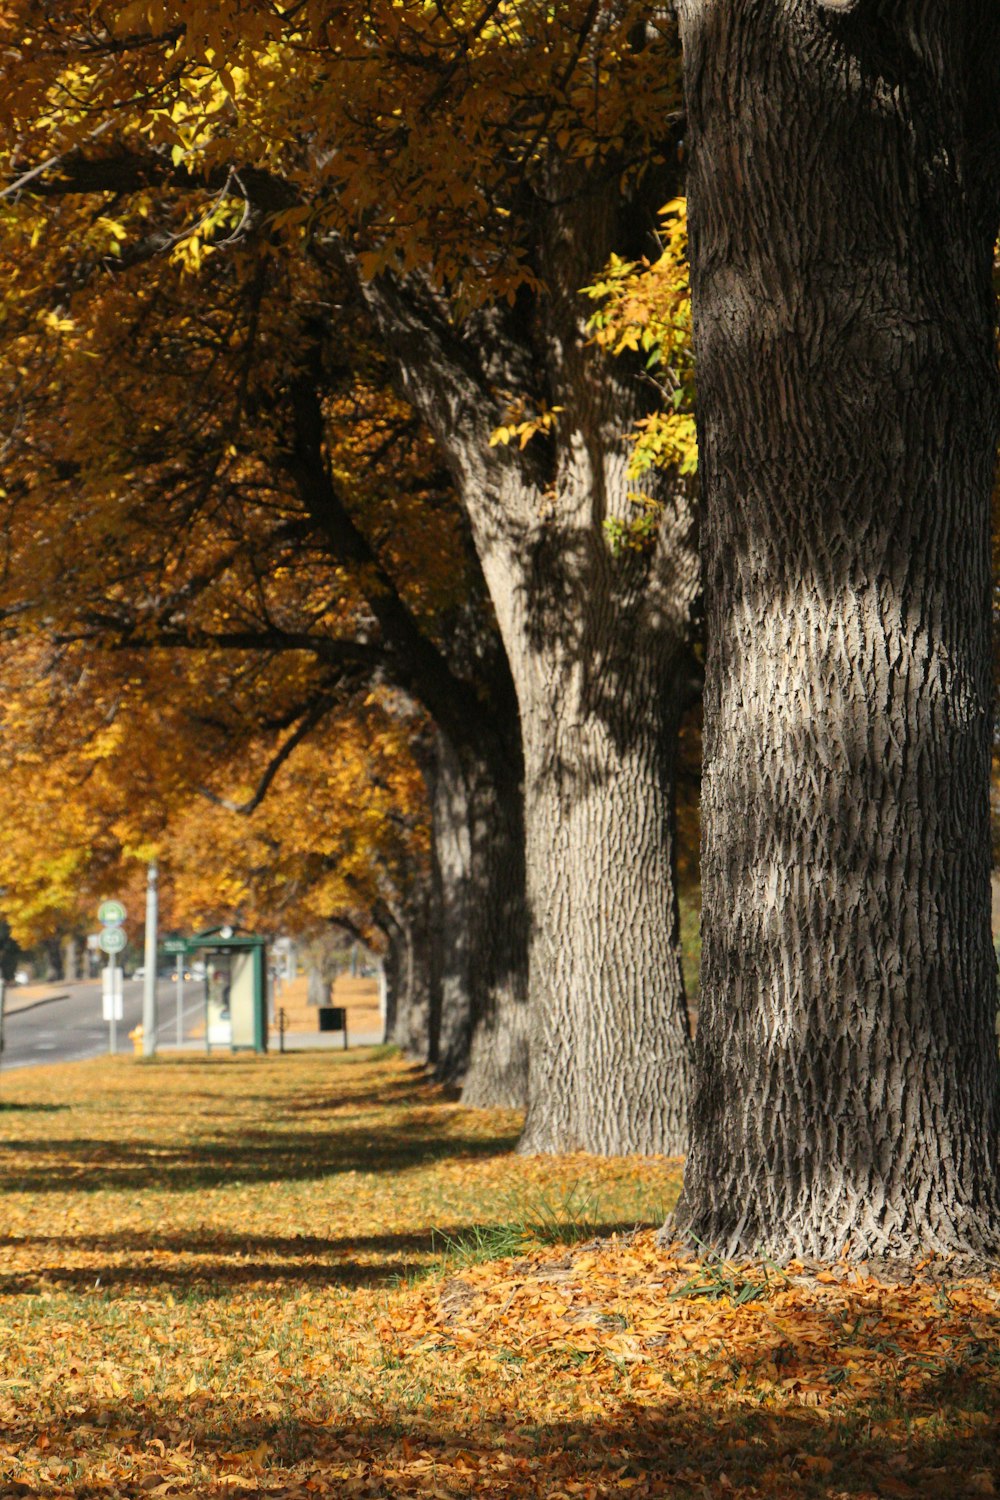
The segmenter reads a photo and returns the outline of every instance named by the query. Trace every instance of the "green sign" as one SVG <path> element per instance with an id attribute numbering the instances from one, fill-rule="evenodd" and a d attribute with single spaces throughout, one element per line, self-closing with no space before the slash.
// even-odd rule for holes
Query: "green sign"
<path id="1" fill-rule="evenodd" d="M 163 950 L 165 954 L 176 955 L 184 955 L 187 951 L 187 940 L 183 938 L 166 938 L 163 943 Z"/>
<path id="2" fill-rule="evenodd" d="M 104 928 L 99 936 L 99 946 L 105 953 L 114 954 L 121 952 L 127 946 L 127 937 L 121 926 L 110 926 Z"/>
<path id="3" fill-rule="evenodd" d="M 99 906 L 98 917 L 100 922 L 106 926 L 111 927 L 121 926 L 126 917 L 125 907 L 117 900 L 106 900 Z M 119 951 L 106 949 L 104 951 Z"/>

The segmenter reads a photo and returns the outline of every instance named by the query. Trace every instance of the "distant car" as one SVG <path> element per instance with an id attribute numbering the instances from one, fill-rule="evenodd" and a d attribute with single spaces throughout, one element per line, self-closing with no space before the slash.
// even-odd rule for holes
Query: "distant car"
<path id="1" fill-rule="evenodd" d="M 30 981 L 30 977 L 27 970 L 21 968 L 16 971 L 14 975 L 14 983 L 20 985 L 27 985 Z"/>
<path id="2" fill-rule="evenodd" d="M 138 966 L 133 972 L 131 977 L 135 980 L 140 980 L 145 978 L 145 973 L 146 971 L 144 966 Z"/>

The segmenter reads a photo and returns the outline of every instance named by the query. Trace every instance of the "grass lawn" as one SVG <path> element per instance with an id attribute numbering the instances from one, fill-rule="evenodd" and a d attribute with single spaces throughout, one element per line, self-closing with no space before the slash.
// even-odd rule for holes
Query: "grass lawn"
<path id="1" fill-rule="evenodd" d="M 160 1495 L 609 1497 L 628 1496 L 958 1496 L 999 1494 L 1000 1280 L 958 1280 L 934 1268 L 893 1286 L 845 1267 L 726 1267 L 657 1248 L 652 1232 L 677 1196 L 680 1164 L 662 1159 L 517 1158 L 517 1114 L 463 1110 L 399 1060 L 373 1051 L 240 1059 L 107 1060 L 0 1075 L 0 1495 Z"/>

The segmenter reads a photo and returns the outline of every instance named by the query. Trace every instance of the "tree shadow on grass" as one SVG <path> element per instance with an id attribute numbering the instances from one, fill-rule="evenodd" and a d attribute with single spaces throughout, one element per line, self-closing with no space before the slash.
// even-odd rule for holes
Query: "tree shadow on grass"
<path id="1" fill-rule="evenodd" d="M 67 1111 L 72 1107 L 67 1104 L 22 1102 L 16 1101 L 7 1101 L 0 1099 L 0 1114 L 7 1113 L 54 1113 Z"/>
<path id="2" fill-rule="evenodd" d="M 414 1069 L 414 1075 L 380 1082 L 368 1088 L 349 1087 L 344 1093 L 328 1092 L 322 1095 L 287 1101 L 283 1110 L 289 1115 L 303 1114 L 312 1115 L 328 1112 L 356 1109 L 396 1108 L 412 1104 L 435 1104 L 456 1102 L 461 1090 L 448 1089 L 432 1080 L 420 1069 Z M 337 1080 L 331 1079 L 331 1086 Z"/>
<path id="3" fill-rule="evenodd" d="M 425 1269 L 421 1262 L 390 1255 L 375 1264 L 347 1258 L 335 1260 L 268 1260 L 256 1257 L 245 1262 L 206 1259 L 159 1264 L 134 1260 L 124 1264 L 104 1263 L 97 1266 L 48 1266 L 38 1272 L 0 1273 L 0 1298 L 67 1292 L 128 1295 L 165 1291 L 182 1300 L 193 1293 L 209 1298 L 227 1297 L 263 1287 L 309 1287 L 346 1289 L 393 1285 Z"/>
<path id="4" fill-rule="evenodd" d="M 351 1108 L 394 1108 L 413 1103 L 447 1103 L 459 1097 L 460 1090 L 450 1090 L 435 1082 L 423 1064 L 408 1064 L 400 1075 L 380 1077 L 377 1082 L 357 1080 L 354 1075 L 360 1067 L 369 1070 L 383 1059 L 365 1055 L 355 1056 L 333 1053 L 328 1083 L 317 1086 L 312 1078 L 308 1090 L 302 1095 L 278 1099 L 272 1094 L 240 1092 L 241 1104 L 258 1100 L 283 1117 L 339 1111 Z M 186 1074 L 196 1079 L 208 1070 L 241 1067 L 260 1068 L 263 1059 L 237 1057 L 231 1062 L 227 1059 L 202 1058 L 189 1060 L 168 1059 L 171 1079 Z M 203 1090 L 185 1090 L 184 1099 L 210 1101 L 224 1107 L 226 1096 L 212 1091 L 210 1087 Z M 205 1079 L 206 1085 L 215 1081 L 214 1074 Z M 264 1066 L 275 1059 L 270 1056 L 263 1060 Z"/>
<path id="5" fill-rule="evenodd" d="M 262 1066 L 287 1067 L 291 1061 L 308 1058 L 314 1061 L 321 1059 L 333 1068 L 370 1068 L 387 1060 L 388 1052 L 377 1045 L 346 1050 L 336 1047 L 290 1048 L 283 1054 L 279 1052 L 273 1040 L 270 1049 L 263 1055 L 249 1051 L 232 1053 L 218 1049 L 213 1054 L 161 1055 L 151 1059 L 139 1059 L 139 1066 L 153 1070 L 162 1067 L 169 1068 L 171 1075 L 190 1073 L 203 1073 L 209 1070 L 258 1069 Z M 407 1064 L 408 1070 L 419 1073 L 423 1071 L 420 1064 Z"/>
<path id="6" fill-rule="evenodd" d="M 448 1130 L 449 1118 L 411 1121 L 393 1125 L 381 1122 L 366 1129 L 354 1126 L 325 1131 L 259 1130 L 172 1145 L 97 1137 L 67 1140 L 36 1138 L 5 1142 L 5 1162 L 0 1171 L 0 1189 L 10 1192 L 87 1192 L 119 1188 L 174 1191 L 269 1182 L 317 1181 L 351 1172 L 373 1173 L 406 1171 L 446 1159 L 470 1161 L 510 1153 L 516 1141 L 517 1131 L 480 1135 Z"/>
<path id="7" fill-rule="evenodd" d="M 38 1264 L 30 1270 L 0 1271 L 0 1296 L 35 1295 L 41 1292 L 147 1292 L 154 1289 L 180 1296 L 193 1292 L 222 1297 L 261 1285 L 343 1287 L 387 1285 L 449 1265 L 459 1276 L 473 1254 L 465 1255 L 466 1247 L 516 1254 L 529 1253 L 533 1244 L 510 1223 L 469 1220 L 412 1231 L 339 1236 L 241 1234 L 200 1230 L 146 1233 L 134 1230 L 65 1234 L 20 1234 L 10 1243 L 15 1250 L 35 1255 Z M 636 1228 L 635 1221 L 607 1220 L 587 1226 L 603 1236 Z M 70 1264 L 53 1263 L 52 1255 L 65 1254 Z M 89 1258 L 85 1265 L 71 1263 L 82 1255 Z"/>
<path id="8" fill-rule="evenodd" d="M 247 1417 L 244 1402 L 197 1393 L 184 1404 L 152 1396 L 139 1403 L 75 1407 L 73 1417 L 46 1414 L 46 1461 L 70 1456 L 98 1474 L 110 1438 L 130 1457 L 129 1483 L 122 1493 L 141 1495 L 162 1471 L 162 1457 L 183 1442 L 192 1445 L 201 1483 L 222 1484 L 242 1455 L 262 1454 L 253 1487 L 279 1494 L 308 1477 L 310 1490 L 338 1493 L 338 1480 L 348 1471 L 357 1485 L 350 1493 L 387 1495 L 412 1492 L 433 1478 L 436 1493 L 498 1493 L 510 1500 L 536 1500 L 539 1495 L 575 1493 L 606 1500 L 670 1495 L 671 1500 L 730 1494 L 807 1497 L 895 1495 L 939 1497 L 991 1492 L 984 1486 L 968 1488 L 971 1476 L 988 1473 L 997 1456 L 989 1428 L 962 1432 L 943 1424 L 888 1438 L 876 1435 L 885 1408 L 873 1402 L 817 1420 L 814 1414 L 725 1405 L 685 1394 L 651 1407 L 624 1403 L 610 1391 L 608 1415 L 593 1420 L 533 1422 L 527 1396 L 490 1416 L 479 1413 L 475 1426 L 434 1419 L 433 1408 L 395 1405 L 387 1388 L 359 1400 L 357 1412 L 345 1412 L 341 1395 L 328 1411 L 314 1399 L 307 1412 L 290 1405 L 273 1417 Z M 38 1425 L 26 1411 L 6 1437 L 27 1462 Z M 926 1410 L 933 1393 L 918 1392 L 898 1415 L 904 1419 Z"/>
<path id="9" fill-rule="evenodd" d="M 321 1254 L 335 1254 L 346 1250 L 397 1253 L 404 1251 L 421 1252 L 432 1250 L 444 1235 L 457 1236 L 470 1226 L 463 1225 L 394 1233 L 339 1236 L 238 1234 L 226 1231 L 214 1232 L 201 1229 L 189 1231 L 159 1231 L 123 1230 L 104 1233 L 42 1234 L 19 1234 L 13 1243 L 47 1249 L 63 1247 L 67 1250 L 113 1254 L 132 1252 L 161 1252 L 173 1255 L 190 1254 L 243 1255 L 252 1256 L 272 1254 L 290 1258 Z"/>

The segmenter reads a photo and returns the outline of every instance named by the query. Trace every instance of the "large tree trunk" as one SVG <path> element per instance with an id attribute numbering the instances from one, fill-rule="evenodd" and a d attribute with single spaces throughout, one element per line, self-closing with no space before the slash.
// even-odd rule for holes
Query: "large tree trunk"
<path id="1" fill-rule="evenodd" d="M 641 376 L 591 348 L 580 289 L 600 270 L 612 248 L 625 249 L 615 195 L 580 171 L 574 181 L 552 182 L 550 198 L 538 201 L 538 263 L 546 286 L 507 314 L 495 307 L 467 321 L 460 338 L 429 287 L 384 278 L 361 288 L 394 353 L 406 394 L 438 438 L 467 511 L 517 691 L 524 749 L 528 904 L 530 927 L 530 1100 L 523 1150 L 676 1151 L 684 1149 L 690 1043 L 679 951 L 672 858 L 676 716 L 662 704 L 680 700 L 690 674 L 689 647 L 698 573 L 688 496 L 660 474 L 644 477 L 643 489 L 664 506 L 653 544 L 614 552 L 606 522 L 626 533 L 637 514 L 627 469 L 632 427 L 645 408 Z M 490 442 L 505 416 L 504 389 L 558 412 L 556 423 L 521 449 Z"/>
<path id="2" fill-rule="evenodd" d="M 520 756 L 513 753 L 507 760 L 466 757 L 468 800 L 470 865 L 466 908 L 471 966 L 472 1023 L 462 1102 L 472 1106 L 522 1108 L 527 1104 L 529 1080 L 529 932 L 525 866 L 523 782 Z"/>
<path id="3" fill-rule="evenodd" d="M 405 948 L 401 928 L 386 908 L 377 905 L 374 912 L 374 919 L 385 940 L 385 949 L 382 956 L 385 1010 L 382 1041 L 386 1044 L 395 1045 L 401 1008 L 405 1003 Z"/>
<path id="4" fill-rule="evenodd" d="M 674 787 L 679 709 L 686 683 L 686 647 L 697 577 L 686 497 L 665 495 L 660 540 L 652 552 L 626 549 L 616 556 L 604 531 L 604 519 L 629 520 L 628 429 L 633 411 L 623 379 L 579 353 L 564 371 L 565 436 L 554 494 L 529 489 L 508 469 L 493 477 L 505 516 L 523 518 L 522 544 L 514 554 L 484 548 L 484 561 L 518 694 L 525 762 L 526 877 L 531 928 L 529 1104 L 522 1151 L 679 1152 L 685 1150 L 690 1041 L 682 973 L 674 869 Z"/>
<path id="5" fill-rule="evenodd" d="M 465 742 L 457 750 L 441 732 L 436 735 L 433 762 L 427 769 L 432 815 L 433 917 L 434 972 L 430 1059 L 439 1082 L 462 1085 L 462 1102 L 480 1107 L 523 1107 L 527 1101 L 528 1075 L 527 997 L 528 927 L 524 872 L 523 795 L 514 724 L 515 751 L 507 756 L 491 725 L 470 726 Z"/>
<path id="6" fill-rule="evenodd" d="M 45 979 L 50 982 L 58 982 L 63 980 L 63 950 L 59 939 L 54 937 L 43 940 L 41 947 L 44 958 L 45 972 Z"/>
<path id="7" fill-rule="evenodd" d="M 386 965 L 388 992 L 386 1038 L 414 1062 L 426 1065 L 431 1050 L 430 1021 L 433 1005 L 432 993 L 434 966 L 431 950 L 427 892 L 418 892 L 406 909 L 400 905 L 379 909 L 378 920 L 388 938 Z"/>
<path id="8" fill-rule="evenodd" d="M 79 977 L 79 945 L 75 934 L 69 934 L 62 941 L 62 978 L 67 981 L 75 982 Z"/>
<path id="9" fill-rule="evenodd" d="M 331 993 L 330 980 L 321 961 L 313 957 L 309 963 L 307 974 L 307 1004 L 312 1007 L 322 1007 L 331 1004 Z"/>
<path id="10" fill-rule="evenodd" d="M 686 1146 L 689 1046 L 674 877 L 674 789 L 675 727 L 658 720 L 654 645 L 632 639 L 635 662 L 623 661 L 610 634 L 604 643 L 601 677 L 590 686 L 604 700 L 601 712 L 581 701 L 568 680 L 560 693 L 525 716 L 528 730 L 528 869 L 533 901 L 533 1014 L 530 1107 L 521 1149 L 528 1151 L 586 1150 L 610 1154 L 682 1152 Z"/>
<path id="11" fill-rule="evenodd" d="M 978 5 L 798 0 L 683 0 L 683 31 L 691 156 L 689 201 L 703 491 L 708 640 L 703 799 L 703 957 L 693 1138 L 677 1225 L 727 1253 L 848 1255 L 997 1249 L 1000 1239 L 997 1187 L 998 1077 L 992 1027 L 996 970 L 990 936 L 988 799 L 991 731 L 989 501 L 998 433 L 991 259 L 997 221 L 967 129 Z"/>
<path id="12" fill-rule="evenodd" d="M 432 1045 L 430 1057 L 438 1080 L 452 1085 L 461 1082 L 467 1069 L 473 1010 L 468 902 L 470 857 L 467 795 L 460 762 L 443 734 L 435 734 L 434 766 L 427 776 L 430 784 L 433 886 L 436 1015 L 432 1019 Z"/>
<path id="13" fill-rule="evenodd" d="M 644 475 L 642 490 L 662 507 L 659 532 L 650 545 L 614 547 L 608 528 L 618 526 L 626 535 L 636 512 L 628 466 L 632 426 L 644 408 L 636 374 L 590 348 L 580 290 L 624 232 L 613 205 L 590 185 L 546 213 L 539 251 L 548 294 L 539 302 L 535 338 L 545 357 L 553 404 L 561 407 L 547 482 L 526 494 L 508 472 L 500 478 L 499 497 L 506 517 L 522 517 L 521 547 L 498 557 L 490 516 L 479 522 L 485 565 L 518 692 L 524 749 L 527 876 L 532 928 L 529 1108 L 521 1150 L 557 1152 L 581 1149 L 606 1154 L 681 1152 L 686 1148 L 690 1037 L 681 961 L 674 865 L 675 781 L 680 706 L 687 685 L 688 645 L 699 576 L 688 495 L 665 475 Z"/>

